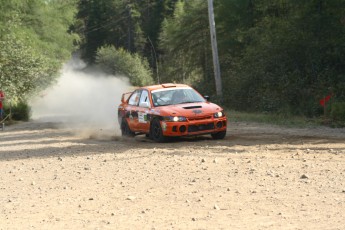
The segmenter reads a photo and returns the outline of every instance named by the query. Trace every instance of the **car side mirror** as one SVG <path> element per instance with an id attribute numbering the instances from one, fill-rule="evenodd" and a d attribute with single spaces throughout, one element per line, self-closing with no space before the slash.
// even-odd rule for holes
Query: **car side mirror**
<path id="1" fill-rule="evenodd" d="M 207 95 L 205 95 L 204 97 L 208 102 L 210 99 L 211 98 Z"/>
<path id="2" fill-rule="evenodd" d="M 150 107 L 149 102 L 140 102 L 139 105 L 139 107 L 149 108 Z"/>

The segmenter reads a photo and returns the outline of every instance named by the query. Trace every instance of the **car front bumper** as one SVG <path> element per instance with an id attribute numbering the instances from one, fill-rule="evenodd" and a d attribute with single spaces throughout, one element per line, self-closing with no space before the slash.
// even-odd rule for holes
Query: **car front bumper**
<path id="1" fill-rule="evenodd" d="M 227 120 L 226 116 L 221 118 L 217 118 L 204 120 L 200 120 L 181 122 L 175 122 L 161 121 L 161 125 L 163 134 L 165 136 L 188 136 L 208 134 L 216 133 L 218 132 L 225 131 L 227 126 Z"/>

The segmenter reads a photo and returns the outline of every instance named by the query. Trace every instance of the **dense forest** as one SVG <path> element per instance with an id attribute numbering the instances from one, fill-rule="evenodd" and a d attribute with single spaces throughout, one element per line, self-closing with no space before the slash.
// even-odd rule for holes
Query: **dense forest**
<path id="1" fill-rule="evenodd" d="M 14 103 L 25 102 L 27 98 L 52 84 L 56 79 L 63 64 L 74 56 L 78 56 L 90 66 L 98 66 L 104 71 L 114 75 L 118 74 L 127 75 L 133 85 L 142 85 L 167 82 L 187 83 L 230 109 L 236 110 L 298 115 L 309 117 L 323 116 L 326 110 L 335 119 L 345 119 L 345 6 L 344 0 L 278 0 L 214 0 L 214 9 L 220 67 L 223 89 L 223 98 L 216 97 L 208 14 L 208 2 L 203 0 L 26 0 L 0 0 L 0 87 Z"/>

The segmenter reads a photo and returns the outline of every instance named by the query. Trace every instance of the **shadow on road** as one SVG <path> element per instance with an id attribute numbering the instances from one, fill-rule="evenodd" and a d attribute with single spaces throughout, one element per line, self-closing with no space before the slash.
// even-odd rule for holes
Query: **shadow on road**
<path id="1" fill-rule="evenodd" d="M 152 154 L 163 153 L 168 154 L 189 155 L 193 155 L 193 150 L 201 150 L 204 148 L 212 149 L 219 154 L 229 154 L 245 152 L 244 148 L 247 146 L 258 146 L 277 145 L 276 149 L 285 150 L 291 150 L 295 148 L 294 145 L 301 144 L 315 145 L 315 149 L 321 150 L 328 148 L 319 146 L 330 143 L 344 143 L 345 139 L 345 135 L 341 129 L 331 135 L 319 135 L 311 130 L 286 129 L 261 125 L 236 124 L 229 127 L 228 134 L 224 140 L 214 140 L 209 136 L 202 136 L 178 138 L 173 139 L 165 143 L 155 143 L 143 135 L 132 138 L 123 138 L 119 136 L 104 134 L 106 135 L 92 134 L 85 136 L 79 136 L 74 134 L 71 130 L 59 129 L 58 124 L 52 123 L 39 123 L 31 122 L 15 125 L 0 133 L 0 161 L 34 158 L 42 158 L 68 156 L 80 156 L 94 154 L 120 154 L 129 151 L 133 153 L 139 154 L 145 150 L 152 150 Z M 284 147 L 280 145 L 284 143 Z"/>

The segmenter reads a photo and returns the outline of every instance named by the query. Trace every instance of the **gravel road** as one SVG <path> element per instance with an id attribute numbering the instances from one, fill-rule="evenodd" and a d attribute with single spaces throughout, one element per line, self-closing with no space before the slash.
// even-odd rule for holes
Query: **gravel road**
<path id="1" fill-rule="evenodd" d="M 167 143 L 153 143 L 143 136 L 138 136 L 132 139 L 122 138 L 114 131 L 102 130 L 83 132 L 60 127 L 58 123 L 31 121 L 10 126 L 0 133 L 0 229 L 161 229 L 337 229 L 345 229 L 345 130 L 321 127 L 301 129 L 281 127 L 250 123 L 230 123 L 227 137 L 219 142 L 206 137 L 187 138 Z"/>

